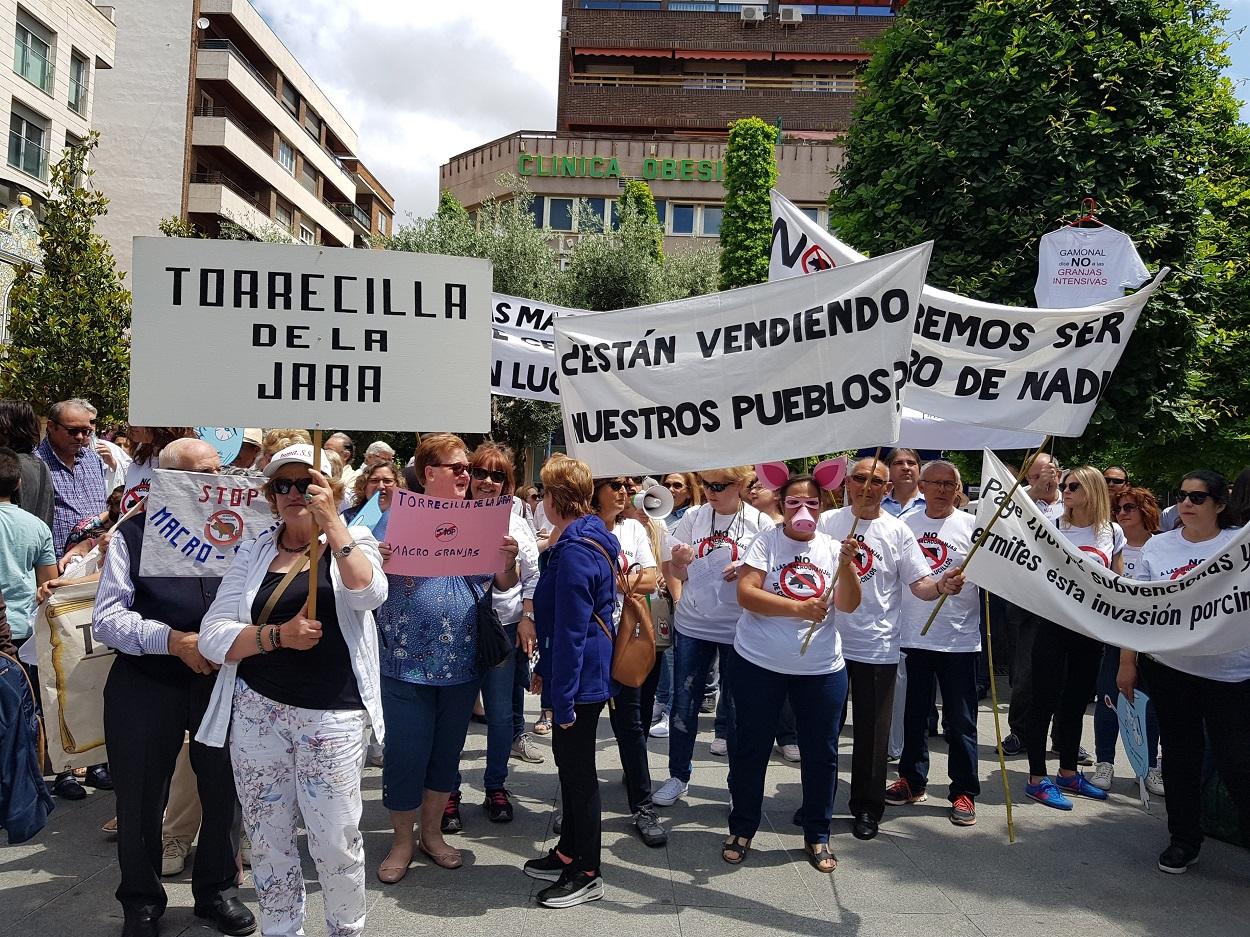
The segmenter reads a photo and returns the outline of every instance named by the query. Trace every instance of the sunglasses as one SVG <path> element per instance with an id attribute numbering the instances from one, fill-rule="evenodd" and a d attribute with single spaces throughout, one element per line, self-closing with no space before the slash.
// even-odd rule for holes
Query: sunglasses
<path id="1" fill-rule="evenodd" d="M 870 484 L 876 488 L 884 487 L 887 483 L 886 479 L 874 476 L 871 476 L 860 473 L 851 476 L 851 480 L 860 485 L 866 485 Z"/>
<path id="2" fill-rule="evenodd" d="M 1139 510 L 1139 506 L 1136 504 L 1128 503 L 1124 503 L 1117 506 L 1115 509 L 1115 514 L 1124 513 L 1131 513 Z"/>
<path id="3" fill-rule="evenodd" d="M 489 470 L 477 467 L 473 467 L 470 471 L 471 477 L 477 481 L 484 481 L 488 479 L 497 484 L 502 485 L 507 481 L 507 473 L 503 471 Z"/>
<path id="4" fill-rule="evenodd" d="M 1105 483 L 1109 486 L 1119 486 L 1127 484 L 1127 479 L 1120 479 L 1104 476 Z"/>
<path id="5" fill-rule="evenodd" d="M 1072 481 L 1059 486 L 1061 491 L 1074 492 L 1081 490 L 1083 486 L 1079 481 Z"/>
<path id="6" fill-rule="evenodd" d="M 671 490 L 681 490 L 685 488 L 684 482 L 677 481 L 679 482 L 664 482 L 664 487 L 665 487 Z"/>
<path id="7" fill-rule="evenodd" d="M 69 435 L 73 437 L 88 437 L 93 431 L 91 427 L 70 427 L 58 421 L 53 420 L 52 422 L 59 427 Z"/>
<path id="8" fill-rule="evenodd" d="M 602 485 L 610 488 L 614 492 L 619 492 L 623 490 L 625 486 L 625 482 L 620 479 L 616 479 L 604 482 L 603 481 Z"/>
<path id="9" fill-rule="evenodd" d="M 432 463 L 433 467 L 442 467 L 450 469 L 452 474 L 457 476 L 462 475 L 469 474 L 471 470 L 469 463 L 459 462 L 454 463 Z"/>
<path id="10" fill-rule="evenodd" d="M 805 507 L 810 510 L 819 508 L 820 504 L 819 498 L 809 497 L 787 496 L 784 500 L 784 504 L 785 508 L 795 510 Z"/>
<path id="11" fill-rule="evenodd" d="M 720 493 L 733 486 L 736 482 L 714 482 L 700 478 L 699 482 L 701 486 L 715 493 Z"/>
<path id="12" fill-rule="evenodd" d="M 1188 499 L 1193 505 L 1198 506 L 1203 504 L 1213 496 L 1209 492 L 1201 491 L 1186 491 L 1182 490 L 1177 492 L 1176 499 L 1178 505 L 1182 503 Z"/>
<path id="13" fill-rule="evenodd" d="M 313 484 L 313 479 L 305 477 L 300 479 L 278 478 L 272 480 L 271 485 L 274 492 L 279 495 L 288 495 L 294 487 L 301 495 L 306 495 L 309 486 Z"/>

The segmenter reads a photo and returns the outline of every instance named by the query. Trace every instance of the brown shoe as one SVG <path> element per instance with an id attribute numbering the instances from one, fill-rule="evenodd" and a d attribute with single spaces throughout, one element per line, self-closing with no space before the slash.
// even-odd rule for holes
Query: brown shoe
<path id="1" fill-rule="evenodd" d="M 393 847 L 377 870 L 377 879 L 384 884 L 396 884 L 406 876 L 412 861 L 412 854 L 409 850 L 406 861 L 401 864 L 398 861 L 395 847 Z"/>

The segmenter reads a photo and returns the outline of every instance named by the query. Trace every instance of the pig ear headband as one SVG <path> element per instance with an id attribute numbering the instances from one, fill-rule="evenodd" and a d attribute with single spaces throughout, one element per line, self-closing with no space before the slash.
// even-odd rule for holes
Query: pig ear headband
<path id="1" fill-rule="evenodd" d="M 824 460 L 817 464 L 811 474 L 819 486 L 825 490 L 833 490 L 839 488 L 846 478 L 848 461 L 846 456 Z M 759 483 L 772 490 L 779 490 L 790 477 L 790 471 L 785 462 L 758 463 L 755 467 L 756 475 Z"/>

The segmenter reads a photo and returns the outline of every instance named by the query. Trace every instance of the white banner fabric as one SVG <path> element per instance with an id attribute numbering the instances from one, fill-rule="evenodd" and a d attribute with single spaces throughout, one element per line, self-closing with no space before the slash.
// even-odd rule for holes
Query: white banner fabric
<path id="1" fill-rule="evenodd" d="M 899 423 L 899 394 L 906 375 L 912 323 L 932 244 L 926 244 L 808 277 L 774 282 L 662 304 L 555 320 L 555 331 L 566 444 L 570 454 L 588 463 L 597 476 L 716 468 L 861 447 L 896 439 Z"/>
<path id="2" fill-rule="evenodd" d="M 485 260 L 404 252 L 177 238 L 135 238 L 130 422 L 137 425 L 290 426 L 346 426 L 369 430 L 489 432 L 491 391 L 487 382 L 466 380 L 466 375 L 485 374 L 489 365 L 491 264 Z"/>
<path id="3" fill-rule="evenodd" d="M 1006 501 L 1015 477 L 991 451 L 984 452 L 979 509 L 974 538 L 978 538 L 996 513 L 1000 514 L 984 544 L 965 567 L 968 580 L 1040 616 L 1108 644 L 1150 653 L 1180 652 L 1202 656 L 1225 654 L 1250 647 L 1250 633 L 1245 624 L 1250 613 L 1250 592 L 1243 589 L 1250 566 L 1250 525 L 1222 551 L 1181 578 L 1147 583 L 1115 575 L 1070 542 L 1038 509 L 1023 489 Z"/>
<path id="4" fill-rule="evenodd" d="M 945 420 L 1067 437 L 1079 437 L 1085 428 L 1135 326 L 1141 310 L 1169 271 L 1165 267 L 1153 281 L 1134 294 L 1088 307 L 1058 310 L 1034 309 L 981 302 L 925 285 L 915 321 L 910 378 L 903 395 L 906 406 Z M 864 260 L 864 256 L 835 238 L 774 189 L 772 196 L 774 222 L 769 280 L 781 280 Z"/>

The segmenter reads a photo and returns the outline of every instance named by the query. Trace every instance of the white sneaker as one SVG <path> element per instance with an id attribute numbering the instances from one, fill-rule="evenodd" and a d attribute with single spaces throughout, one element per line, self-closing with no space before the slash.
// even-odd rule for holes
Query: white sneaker
<path id="1" fill-rule="evenodd" d="M 720 738 L 714 738 L 710 745 L 710 754 L 718 756 L 727 756 L 727 740 Z"/>
<path id="2" fill-rule="evenodd" d="M 788 744 L 786 745 L 777 745 L 775 749 L 782 755 L 783 759 L 789 762 L 796 763 L 801 760 L 801 754 L 798 744 Z"/>
<path id="3" fill-rule="evenodd" d="M 165 840 L 162 849 L 161 874 L 164 878 L 179 875 L 184 871 L 189 850 L 189 846 L 176 839 Z"/>
<path id="4" fill-rule="evenodd" d="M 1148 792 L 1157 796 L 1165 796 L 1165 789 L 1160 767 L 1149 768 L 1145 780 L 1145 785 Z"/>
<path id="5" fill-rule="evenodd" d="M 652 803 L 661 806 L 669 806 L 688 793 L 688 783 L 671 776 L 652 796 Z"/>
<path id="6" fill-rule="evenodd" d="M 529 733 L 523 733 L 514 740 L 511 749 L 511 756 L 531 764 L 540 764 L 545 761 L 545 757 L 537 747 L 533 736 Z"/>
<path id="7" fill-rule="evenodd" d="M 670 718 L 668 714 L 661 712 L 658 719 L 650 728 L 649 735 L 654 738 L 667 738 L 670 734 Z"/>
<path id="8" fill-rule="evenodd" d="M 1110 790 L 1114 777 L 1114 764 L 1105 762 L 1098 762 L 1094 767 L 1093 773 L 1090 779 L 1090 783 L 1094 786 L 1104 791 Z"/>

